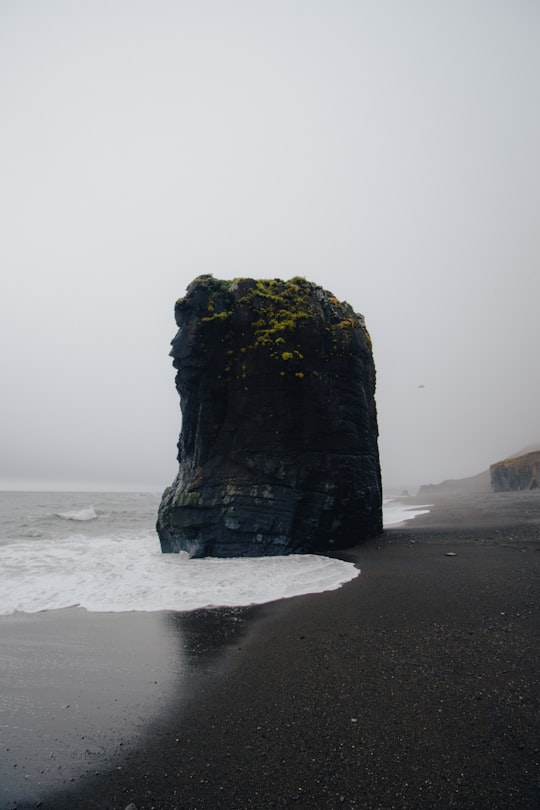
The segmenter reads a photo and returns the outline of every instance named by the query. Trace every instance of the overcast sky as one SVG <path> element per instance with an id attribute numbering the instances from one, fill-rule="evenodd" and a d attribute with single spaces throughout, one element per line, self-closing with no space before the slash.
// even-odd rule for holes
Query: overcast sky
<path id="1" fill-rule="evenodd" d="M 540 3 L 533 0 L 29 0 L 0 0 L 0 188 L 2 293 L 0 297 L 1 381 L 0 486 L 166 487 L 175 475 L 180 412 L 168 350 L 175 331 L 173 304 L 196 275 L 309 278 L 365 314 L 374 345 L 383 480 L 386 487 L 426 483 L 474 474 L 526 445 L 540 441 L 540 224 Z"/>

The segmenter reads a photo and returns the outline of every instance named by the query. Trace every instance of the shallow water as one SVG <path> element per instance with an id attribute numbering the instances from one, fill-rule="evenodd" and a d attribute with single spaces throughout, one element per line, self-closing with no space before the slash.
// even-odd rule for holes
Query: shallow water
<path id="1" fill-rule="evenodd" d="M 319 555 L 294 555 L 278 557 L 191 560 L 184 554 L 162 554 L 154 526 L 160 497 L 158 493 L 84 493 L 0 492 L 0 615 L 58 609 L 75 606 L 97 612 L 193 610 L 203 607 L 259 604 L 302 594 L 333 590 L 358 575 L 359 571 L 352 563 Z M 386 525 L 393 525 L 424 511 L 422 507 L 407 508 L 402 502 L 388 499 L 384 506 Z"/>
<path id="2" fill-rule="evenodd" d="M 154 527 L 160 495 L 149 493 L 0 493 L 0 614 L 9 614 L 15 611 L 32 612 L 78 606 L 91 611 L 188 611 L 211 606 L 237 606 L 257 604 L 297 595 L 335 589 L 360 573 L 351 563 L 316 555 L 293 555 L 282 557 L 190 560 L 186 554 L 162 554 Z"/>
<path id="3" fill-rule="evenodd" d="M 386 498 L 383 504 L 383 520 L 385 528 L 397 525 L 414 518 L 418 515 L 424 514 L 430 511 L 431 505 L 427 504 L 421 505 L 412 505 L 402 498 Z"/>

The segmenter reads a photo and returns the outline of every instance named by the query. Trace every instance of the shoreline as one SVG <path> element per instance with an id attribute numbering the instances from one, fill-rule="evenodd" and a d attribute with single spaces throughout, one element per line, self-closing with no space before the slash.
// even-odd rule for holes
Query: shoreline
<path id="1" fill-rule="evenodd" d="M 477 528 L 482 530 L 526 526 L 531 527 L 536 526 L 540 529 L 540 490 L 526 490 L 515 492 L 493 493 L 439 493 L 426 496 L 397 496 L 392 499 L 414 509 L 428 504 L 430 512 L 417 515 L 399 526 L 412 528 L 414 522 L 415 529 L 444 530 L 452 532 L 464 526 L 470 529 Z M 386 530 L 393 530 L 391 526 Z"/>
<path id="2" fill-rule="evenodd" d="M 430 498 L 431 511 L 385 531 L 381 537 L 338 555 L 360 566 L 361 575 L 335 591 L 298 597 L 240 610 L 228 631 L 217 610 L 173 615 L 172 638 L 190 638 L 193 660 L 207 661 L 199 673 L 189 669 L 193 689 L 187 700 L 179 679 L 165 701 L 132 746 L 110 748 L 107 764 L 58 790 L 18 798 L 11 807 L 55 809 L 122 810 L 132 804 L 139 810 L 308 807 L 313 808 L 479 808 L 505 810 L 511 806 L 526 810 L 538 806 L 537 774 L 540 745 L 537 728 L 538 688 L 537 659 L 540 492 Z M 124 620 L 139 633 L 140 617 L 133 613 Z M 95 613 L 83 618 L 93 626 Z M 141 632 L 138 644 L 148 641 Z"/>

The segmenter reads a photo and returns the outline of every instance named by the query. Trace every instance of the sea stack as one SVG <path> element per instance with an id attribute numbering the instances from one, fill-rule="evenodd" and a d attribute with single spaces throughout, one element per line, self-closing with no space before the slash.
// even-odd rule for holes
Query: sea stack
<path id="1" fill-rule="evenodd" d="M 352 546 L 382 532 L 382 499 L 375 392 L 375 371 L 370 338 L 362 315 L 317 285 L 297 276 L 289 281 L 242 278 L 227 282 L 206 274 L 195 279 L 174 308 L 178 330 L 171 349 L 182 415 L 182 428 L 178 444 L 179 473 L 172 485 L 165 490 L 159 510 L 157 528 L 163 552 L 187 551 L 191 557 L 226 557 L 321 553 Z"/>

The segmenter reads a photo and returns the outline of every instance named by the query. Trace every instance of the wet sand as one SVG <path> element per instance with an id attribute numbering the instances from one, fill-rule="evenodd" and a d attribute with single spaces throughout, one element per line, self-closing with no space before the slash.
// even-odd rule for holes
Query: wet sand
<path id="1" fill-rule="evenodd" d="M 359 565 L 362 575 L 336 591 L 291 599 L 235 614 L 233 621 L 215 610 L 163 616 L 173 636 L 196 663 L 199 650 L 202 666 L 184 669 L 166 690 L 149 725 L 126 746 L 111 745 L 97 775 L 91 768 L 57 789 L 27 798 L 13 795 L 11 807 L 78 808 L 158 810 L 228 808 L 446 808 L 525 809 L 539 807 L 538 768 L 540 753 L 538 725 L 538 579 L 540 539 L 540 492 L 438 498 L 429 514 L 389 530 L 377 540 L 341 555 Z M 123 618 L 146 644 L 140 613 Z M 96 614 L 86 614 L 85 621 L 94 624 Z M 44 741 L 35 739 L 36 754 Z"/>

